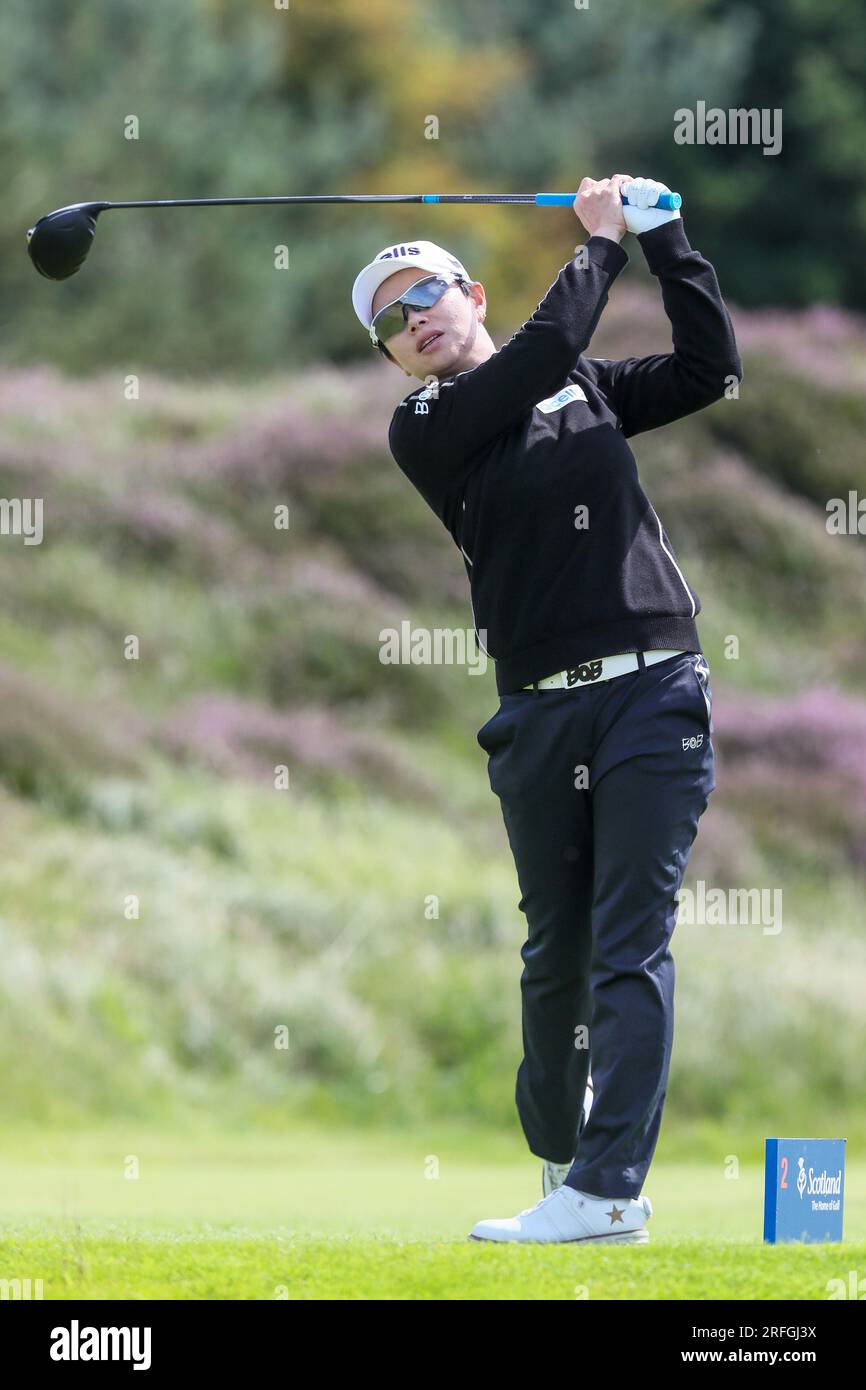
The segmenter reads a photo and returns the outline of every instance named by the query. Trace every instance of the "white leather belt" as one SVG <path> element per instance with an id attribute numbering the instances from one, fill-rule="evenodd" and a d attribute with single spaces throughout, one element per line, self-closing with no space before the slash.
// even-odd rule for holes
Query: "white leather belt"
<path id="1" fill-rule="evenodd" d="M 640 669 L 637 653 L 621 653 L 582 663 L 576 667 L 564 670 L 522 687 L 526 690 L 562 688 L 575 688 L 582 685 L 594 685 L 625 673 Z M 649 665 L 686 653 L 672 649 L 655 649 L 643 652 L 645 664 Z"/>

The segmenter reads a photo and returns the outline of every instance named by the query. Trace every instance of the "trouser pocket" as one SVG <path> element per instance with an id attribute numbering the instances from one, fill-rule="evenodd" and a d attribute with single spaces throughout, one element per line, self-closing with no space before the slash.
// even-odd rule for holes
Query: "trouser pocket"
<path id="1" fill-rule="evenodd" d="M 691 672 L 700 692 L 705 713 L 707 730 L 711 737 L 714 732 L 712 716 L 713 695 L 710 680 L 710 672 L 708 664 L 703 654 L 695 654 L 689 656 L 689 664 Z"/>
<path id="2" fill-rule="evenodd" d="M 517 731 L 516 711 L 510 711 L 501 705 L 499 709 L 482 727 L 476 735 L 476 740 L 488 757 L 488 774 L 491 790 L 499 797 L 501 792 L 501 770 L 504 764 L 513 763 L 512 747 Z"/>

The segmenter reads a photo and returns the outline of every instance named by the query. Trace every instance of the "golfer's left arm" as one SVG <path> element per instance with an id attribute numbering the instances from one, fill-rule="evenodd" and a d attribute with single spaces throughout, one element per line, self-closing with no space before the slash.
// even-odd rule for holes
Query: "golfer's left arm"
<path id="1" fill-rule="evenodd" d="M 730 316 L 723 301 L 715 270 L 700 252 L 690 247 L 681 216 L 637 236 L 650 270 L 660 283 L 665 311 L 671 323 L 673 352 L 618 360 L 584 358 L 581 364 L 621 420 L 623 434 L 628 437 L 681 418 L 721 398 L 734 379 L 742 380 L 743 371 Z"/>

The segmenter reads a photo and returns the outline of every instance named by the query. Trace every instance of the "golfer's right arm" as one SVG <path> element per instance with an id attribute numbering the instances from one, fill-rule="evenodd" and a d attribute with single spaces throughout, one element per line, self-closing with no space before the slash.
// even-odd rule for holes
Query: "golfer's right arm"
<path id="1" fill-rule="evenodd" d="M 428 389 L 420 386 L 396 410 L 389 432 L 389 446 L 396 461 L 440 514 L 446 497 L 461 486 L 472 469 L 475 454 L 524 415 L 539 401 L 556 392 L 589 344 L 606 303 L 610 285 L 629 260 L 616 238 L 626 230 L 611 218 L 621 215 L 618 184 L 628 176 L 603 181 L 611 190 L 590 191 L 595 202 L 588 212 L 585 200 L 579 213 L 586 229 L 598 228 L 585 242 L 580 255 L 565 264 L 528 321 L 488 360 Z"/>

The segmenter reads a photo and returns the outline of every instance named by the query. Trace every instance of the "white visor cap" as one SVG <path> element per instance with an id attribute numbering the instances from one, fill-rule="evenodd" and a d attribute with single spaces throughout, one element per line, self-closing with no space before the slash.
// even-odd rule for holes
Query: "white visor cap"
<path id="1" fill-rule="evenodd" d="M 371 341 L 376 342 L 371 326 L 373 298 L 378 288 L 389 276 L 406 267 L 416 268 L 421 272 L 462 275 L 469 282 L 471 278 L 462 263 L 453 255 L 435 243 L 421 240 L 401 243 L 384 248 L 371 262 L 360 271 L 353 285 L 352 300 L 356 314 L 363 325 L 370 333 Z"/>

